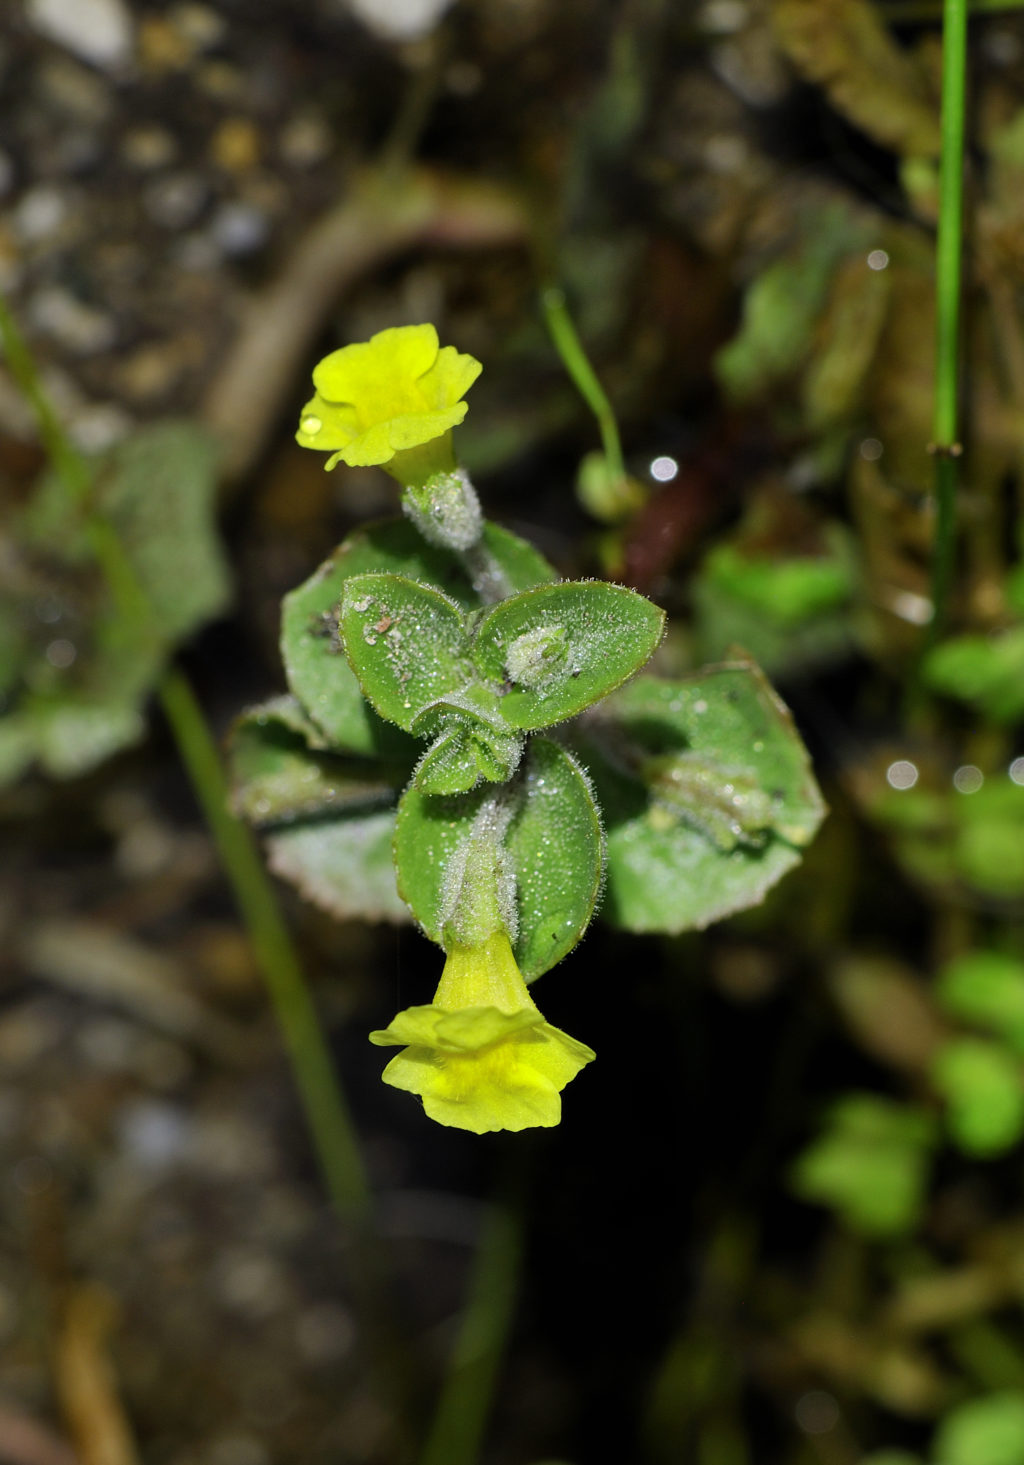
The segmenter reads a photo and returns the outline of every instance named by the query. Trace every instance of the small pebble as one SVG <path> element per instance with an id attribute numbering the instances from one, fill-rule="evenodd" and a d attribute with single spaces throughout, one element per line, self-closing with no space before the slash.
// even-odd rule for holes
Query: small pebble
<path id="1" fill-rule="evenodd" d="M 139 51 L 143 67 L 148 71 L 158 75 L 183 70 L 189 63 L 194 53 L 188 38 L 164 16 L 148 15 L 139 26 Z"/>
<path id="2" fill-rule="evenodd" d="M 40 289 L 29 302 L 28 313 L 30 319 L 40 333 L 45 334 L 76 355 L 89 355 L 109 348 L 116 338 L 116 324 L 109 315 L 79 300 L 68 291 L 57 285 Z"/>
<path id="3" fill-rule="evenodd" d="M 221 253 L 214 239 L 206 233 L 194 232 L 183 236 L 175 242 L 174 251 L 175 261 L 179 268 L 187 272 L 200 274 L 214 271 L 221 260 Z"/>
<path id="4" fill-rule="evenodd" d="M 123 0 L 27 0 L 25 11 L 28 22 L 38 31 L 90 64 L 107 69 L 119 68 L 130 59 L 133 44 L 132 23 L 129 11 Z"/>
<path id="5" fill-rule="evenodd" d="M 295 117 L 286 123 L 279 137 L 279 149 L 285 162 L 296 167 L 311 167 L 324 160 L 331 152 L 333 145 L 332 135 L 324 120 L 316 115 L 309 114 Z"/>
<path id="6" fill-rule="evenodd" d="M 97 452 L 105 450 L 126 436 L 133 427 L 132 419 L 119 405 L 112 403 L 88 403 L 67 414 L 69 434 L 78 447 L 87 452 Z"/>
<path id="7" fill-rule="evenodd" d="M 86 122 L 97 123 L 105 121 L 111 113 L 112 97 L 108 85 L 103 78 L 67 57 L 54 55 L 41 64 L 36 75 L 36 85 L 43 101 L 50 104 L 61 112 Z"/>
<path id="8" fill-rule="evenodd" d="M 196 3 L 181 3 L 172 7 L 169 18 L 174 27 L 188 40 L 196 52 L 208 50 L 220 43 L 226 34 L 227 25 L 223 17 L 207 6 Z"/>
<path id="9" fill-rule="evenodd" d="M 164 128 L 156 125 L 145 125 L 134 128 L 125 134 L 121 143 L 121 152 L 126 164 L 139 171 L 149 171 L 169 165 L 177 156 L 177 143 L 173 135 Z"/>
<path id="10" fill-rule="evenodd" d="M 251 205 L 239 202 L 229 202 L 218 208 L 210 227 L 210 233 L 222 251 L 228 256 L 239 257 L 254 253 L 266 243 L 269 236 L 269 222 L 262 212 Z"/>
<path id="11" fill-rule="evenodd" d="M 143 207 L 152 221 L 165 228 L 176 231 L 193 223 L 204 208 L 208 194 L 207 185 L 199 175 L 188 173 L 177 173 L 156 181 L 147 188 L 143 196 Z"/>
<path id="12" fill-rule="evenodd" d="M 63 194 L 57 189 L 47 185 L 40 185 L 31 189 L 23 195 L 13 213 L 12 223 L 15 234 L 25 243 L 40 243 L 56 234 L 67 215 L 67 203 Z"/>
<path id="13" fill-rule="evenodd" d="M 369 29 L 383 40 L 398 42 L 414 41 L 426 35 L 435 27 L 453 0 L 348 0 L 350 10 Z"/>
<path id="14" fill-rule="evenodd" d="M 228 118 L 218 127 L 211 140 L 210 151 L 212 159 L 217 167 L 232 173 L 243 173 L 252 169 L 258 162 L 261 150 L 259 133 L 253 124 L 244 118 Z"/>
<path id="15" fill-rule="evenodd" d="M 130 1104 L 123 1108 L 119 1117 L 119 1127 L 121 1142 L 133 1164 L 150 1171 L 166 1169 L 180 1162 L 188 1150 L 190 1134 L 189 1120 L 181 1110 L 171 1104 L 145 1099 Z"/>

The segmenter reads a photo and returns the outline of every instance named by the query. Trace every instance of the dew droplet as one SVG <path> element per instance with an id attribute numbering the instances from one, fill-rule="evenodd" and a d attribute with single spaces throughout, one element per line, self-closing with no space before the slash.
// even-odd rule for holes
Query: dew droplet
<path id="1" fill-rule="evenodd" d="M 308 435 L 313 436 L 319 433 L 323 425 L 321 419 L 313 415 L 308 415 L 301 420 L 301 430 Z"/>

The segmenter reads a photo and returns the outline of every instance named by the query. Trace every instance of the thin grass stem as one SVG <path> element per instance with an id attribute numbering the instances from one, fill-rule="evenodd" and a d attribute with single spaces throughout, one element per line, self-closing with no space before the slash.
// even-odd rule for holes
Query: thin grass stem
<path id="1" fill-rule="evenodd" d="M 935 530 L 932 567 L 933 615 L 928 638 L 932 642 L 941 634 L 947 618 L 955 564 L 958 461 L 962 449 L 959 438 L 959 352 L 963 230 L 963 188 L 966 100 L 967 0 L 944 0 L 940 188 L 940 206 L 936 260 L 936 353 L 932 451 L 935 456 Z"/>
<path id="2" fill-rule="evenodd" d="M 566 370 L 596 419 L 601 437 L 604 454 L 613 476 L 619 479 L 626 477 L 619 431 L 613 408 L 584 350 L 567 307 L 564 293 L 559 287 L 549 286 L 541 290 L 540 301 L 548 331 Z"/>
<path id="3" fill-rule="evenodd" d="M 506 1195 L 490 1204 L 472 1265 L 467 1295 L 447 1373 L 419 1465 L 475 1465 L 483 1442 L 507 1338 L 514 1316 L 521 1272 L 523 1241 L 523 1183 L 519 1176 Z"/>

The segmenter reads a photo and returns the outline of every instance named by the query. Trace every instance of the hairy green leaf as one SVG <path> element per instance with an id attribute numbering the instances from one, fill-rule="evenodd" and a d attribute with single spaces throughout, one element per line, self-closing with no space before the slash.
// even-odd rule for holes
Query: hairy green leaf
<path id="1" fill-rule="evenodd" d="M 664 612 L 637 593 L 616 585 L 596 582 L 563 582 L 520 594 L 495 606 L 480 622 L 474 646 L 474 660 L 485 675 L 509 688 L 502 702 L 503 715 L 511 725 L 525 730 L 540 729 L 565 720 L 604 697 L 644 665 L 658 645 L 664 626 Z"/>
<path id="2" fill-rule="evenodd" d="M 676 932 L 698 928 L 755 903 L 800 859 L 799 850 L 812 839 L 825 811 L 805 750 L 786 709 L 753 663 L 737 660 L 680 682 L 642 677 L 614 697 L 595 722 L 581 730 L 581 746 L 605 815 L 608 844 L 608 885 L 604 914 L 610 921 L 631 930 Z"/>

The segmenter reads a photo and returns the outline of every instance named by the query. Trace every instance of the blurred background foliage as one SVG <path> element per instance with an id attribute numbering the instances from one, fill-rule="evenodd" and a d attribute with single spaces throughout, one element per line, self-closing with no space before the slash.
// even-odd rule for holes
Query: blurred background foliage
<path id="1" fill-rule="evenodd" d="M 482 1139 L 436 1128 L 383 1087 L 365 1033 L 432 990 L 437 953 L 407 928 L 333 919 L 289 891 L 284 896 L 361 1130 L 421 1418 L 452 1355 L 485 1410 L 488 1362 L 505 1348 L 481 1459 L 498 1464 L 618 1460 L 716 1465 L 1024 1465 L 1024 566 L 1024 12 L 987 0 L 972 19 L 964 402 L 956 587 L 944 639 L 927 646 L 940 16 L 927 0 L 154 0 L 16 0 L 0 17 L 0 287 L 35 356 L 45 397 L 92 470 L 69 508 L 9 356 L 0 368 L 0 1458 L 12 1465 L 388 1465 L 405 1457 L 394 1414 L 368 1376 L 372 1323 L 356 1307 L 351 1240 L 328 1208 L 254 963 L 151 691 L 179 652 L 217 731 L 280 688 L 279 603 L 356 523 L 395 511 L 395 487 L 374 469 L 325 473 L 290 440 L 312 364 L 327 348 L 419 319 L 485 363 L 459 444 L 491 516 L 534 541 L 564 575 L 608 575 L 652 595 L 673 617 L 657 669 L 681 675 L 740 646 L 762 663 L 792 708 L 833 811 L 802 863 L 754 910 L 675 939 L 599 932 L 543 983 L 543 1011 L 599 1050 L 558 1131 Z M 558 286 L 619 423 L 621 468 L 552 345 L 540 292 Z M 87 524 L 100 511 L 156 614 L 133 620 L 99 574 Z M 475 1312 L 458 1325 L 478 1237 L 490 1238 L 474 1283 Z M 297 729 L 281 721 L 281 777 Z"/>

